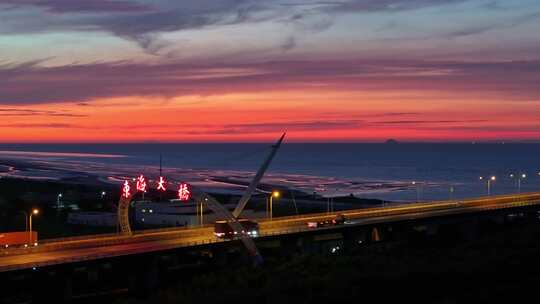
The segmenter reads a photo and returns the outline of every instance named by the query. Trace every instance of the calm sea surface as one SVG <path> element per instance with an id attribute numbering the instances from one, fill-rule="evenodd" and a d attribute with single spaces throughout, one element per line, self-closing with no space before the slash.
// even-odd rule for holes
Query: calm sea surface
<path id="1" fill-rule="evenodd" d="M 347 183 L 337 183 L 334 187 L 326 185 L 329 190 L 341 194 L 353 192 L 359 196 L 405 201 L 418 199 L 425 200 L 478 196 L 487 194 L 487 184 L 479 180 L 479 176 L 496 176 L 497 180 L 490 186 L 493 194 L 518 192 L 517 180 L 509 175 L 527 174 L 526 178 L 521 181 L 521 191 L 540 191 L 540 144 L 284 144 L 273 162 L 269 173 L 278 176 L 282 174 L 305 180 L 305 185 L 312 185 L 314 191 L 320 190 L 323 181 L 347 181 Z M 54 163 L 83 161 L 103 164 L 109 167 L 120 166 L 137 166 L 154 168 L 159 165 L 159 154 L 163 155 L 163 167 L 203 170 L 214 170 L 255 171 L 268 152 L 269 144 L 0 144 L 0 158 L 6 159 L 14 156 L 8 151 L 51 152 L 64 154 L 15 154 L 16 158 L 41 159 Z M 352 185 L 366 183 L 411 184 L 398 189 L 384 186 L 373 191 L 362 191 Z M 117 155 L 122 157 L 99 157 L 103 154 Z"/>

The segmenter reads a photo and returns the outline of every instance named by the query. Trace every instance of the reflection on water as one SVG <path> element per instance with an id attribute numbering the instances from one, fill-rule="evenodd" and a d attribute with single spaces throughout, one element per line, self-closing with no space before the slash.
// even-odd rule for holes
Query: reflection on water
<path id="1" fill-rule="evenodd" d="M 50 158 L 118 158 L 125 157 L 125 155 L 106 154 L 92 153 L 75 153 L 69 152 L 71 153 L 55 152 L 43 152 L 21 151 L 0 151 L 0 155 L 11 158 L 15 157 L 19 157 L 25 159 L 33 159 L 45 157 Z"/>
<path id="2" fill-rule="evenodd" d="M 398 144 L 394 145 L 374 144 L 285 144 L 277 155 L 263 183 L 269 185 L 292 188 L 309 193 L 315 192 L 325 196 L 353 195 L 397 201 L 453 199 L 486 195 L 486 185 L 479 180 L 479 176 L 497 175 L 497 180 L 491 187 L 492 194 L 517 192 L 516 180 L 509 177 L 511 173 L 527 173 L 528 179 L 521 181 L 521 191 L 540 191 L 540 144 Z M 0 174 L 6 176 L 55 179 L 76 178 L 117 183 L 125 177 L 134 177 L 143 172 L 150 180 L 158 177 L 159 154 L 163 154 L 165 173 L 170 181 L 189 182 L 214 191 L 242 191 L 253 173 L 261 163 L 269 148 L 268 144 L 159 144 L 7 145 L 0 145 L 0 159 L 10 159 L 6 162 L 0 162 Z"/>

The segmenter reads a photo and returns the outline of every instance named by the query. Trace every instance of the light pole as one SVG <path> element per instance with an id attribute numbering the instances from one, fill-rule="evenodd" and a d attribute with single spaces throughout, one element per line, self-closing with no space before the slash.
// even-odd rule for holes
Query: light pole
<path id="1" fill-rule="evenodd" d="M 32 217 L 33 215 L 37 215 L 39 214 L 39 210 L 35 208 L 30 212 L 28 223 L 29 223 L 29 244 L 31 244 L 33 240 L 32 235 Z"/>
<path id="2" fill-rule="evenodd" d="M 521 193 L 521 181 L 525 179 L 526 179 L 527 175 L 525 174 L 521 174 L 518 178 L 518 193 Z"/>
<path id="3" fill-rule="evenodd" d="M 516 184 L 518 192 L 519 193 L 521 193 L 521 186 L 522 180 L 526 179 L 527 177 L 528 176 L 524 173 L 519 175 L 518 175 L 516 180 Z M 510 178 L 512 178 L 512 180 L 515 176 L 514 174 L 510 174 Z"/>
<path id="4" fill-rule="evenodd" d="M 489 196 L 491 196 L 491 182 L 497 181 L 496 180 L 496 176 L 492 176 L 489 178 L 487 178 L 487 194 Z M 485 179 L 482 175 L 479 179 L 482 181 Z"/>
<path id="5" fill-rule="evenodd" d="M 201 201 L 196 203 L 197 205 L 197 211 L 198 221 L 200 226 L 203 226 L 204 222 L 203 216 L 204 216 L 203 202 L 201 199 Z"/>
<path id="6" fill-rule="evenodd" d="M 59 209 L 63 208 L 63 206 L 61 202 L 61 200 L 63 196 L 62 192 L 61 194 L 60 192 L 57 196 L 57 210 L 61 210 Z"/>
<path id="7" fill-rule="evenodd" d="M 414 182 L 413 180 L 412 185 L 415 186 L 416 192 L 416 198 L 417 196 L 416 202 L 419 202 L 420 200 L 419 185 L 415 180 Z"/>
<path id="8" fill-rule="evenodd" d="M 280 192 L 278 191 L 274 191 L 271 193 L 270 200 L 270 208 L 269 206 L 270 214 L 270 220 L 274 219 L 273 218 L 273 200 L 274 198 L 278 199 L 280 196 Z"/>
<path id="9" fill-rule="evenodd" d="M 327 197 L 327 213 L 330 213 L 331 211 L 331 198 L 329 197 Z"/>
<path id="10" fill-rule="evenodd" d="M 508 176 L 512 179 L 514 179 L 515 175 L 512 173 Z M 515 184 L 517 187 L 517 182 Z"/>
<path id="11" fill-rule="evenodd" d="M 451 201 L 455 200 L 454 199 L 454 196 L 455 188 L 452 184 L 449 189 L 450 202 Z"/>
<path id="12" fill-rule="evenodd" d="M 23 210 L 20 210 L 22 211 L 18 211 L 23 214 L 25 218 L 25 232 L 28 232 L 28 217 L 29 217 L 27 212 Z"/>
<path id="13" fill-rule="evenodd" d="M 330 198 L 330 211 L 333 212 L 334 212 L 334 199 L 336 195 L 337 195 L 340 190 L 340 188 L 335 188 L 333 194 Z"/>
<path id="14" fill-rule="evenodd" d="M 326 196 L 327 194 L 327 213 L 329 213 L 333 212 L 333 196 L 329 194 L 329 189 L 324 189 L 323 191 L 327 193 Z M 334 196 L 337 191 L 336 189 L 334 192 Z"/>

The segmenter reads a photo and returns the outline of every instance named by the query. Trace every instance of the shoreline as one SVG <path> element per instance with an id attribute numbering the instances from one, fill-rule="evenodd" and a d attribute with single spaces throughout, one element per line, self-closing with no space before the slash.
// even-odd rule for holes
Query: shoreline
<path id="1" fill-rule="evenodd" d="M 116 184 L 120 185 L 125 180 L 134 178 L 142 173 L 155 179 L 150 178 L 148 182 L 156 182 L 158 167 L 135 165 L 137 166 L 115 165 L 113 169 L 109 164 L 86 161 L 36 160 L 26 160 L 6 158 L 0 158 L 0 178 L 17 178 L 21 179 L 63 182 L 78 182 L 96 185 L 103 183 Z M 336 198 L 353 195 L 358 196 L 389 193 L 409 190 L 413 187 L 410 182 L 399 181 L 353 180 L 340 179 L 333 177 L 292 174 L 269 173 L 262 181 L 259 189 L 265 191 L 272 191 L 268 189 L 289 189 L 308 195 L 315 193 L 321 197 L 330 198 Z M 188 182 L 210 193 L 231 194 L 241 194 L 247 186 L 254 173 L 247 171 L 238 171 L 218 169 L 206 169 L 164 168 L 163 171 L 168 180 L 174 182 Z M 440 184 L 424 182 L 425 187 L 435 187 Z"/>
<path id="2" fill-rule="evenodd" d="M 91 212 L 116 213 L 116 207 L 120 194 L 120 186 L 109 182 L 103 181 L 94 176 L 91 180 L 87 177 L 83 179 L 77 178 L 71 178 L 59 180 L 40 180 L 24 178 L 6 177 L 0 178 L 0 232 L 25 231 L 25 220 L 21 211 L 36 208 L 40 209 L 40 214 L 33 219 L 40 239 L 48 239 L 92 234 L 111 233 L 116 232 L 115 227 L 96 227 L 67 224 L 67 218 L 70 212 Z M 292 189 L 275 187 L 267 184 L 262 184 L 260 189 L 279 189 L 282 194 L 279 200 L 274 203 L 274 215 L 279 216 L 323 212 L 327 211 L 329 199 L 320 196 L 306 193 Z M 384 202 L 373 199 L 365 199 L 348 196 L 335 198 L 333 205 L 335 211 L 381 206 Z M 246 210 L 264 212 L 267 196 L 259 193 L 251 199 Z M 230 193 L 208 193 L 224 204 L 237 203 L 241 195 Z M 146 197 L 159 203 L 159 196 L 151 189 Z M 176 191 L 169 190 L 165 195 L 164 199 L 175 197 Z M 55 207 L 59 199 L 68 208 L 59 210 Z"/>

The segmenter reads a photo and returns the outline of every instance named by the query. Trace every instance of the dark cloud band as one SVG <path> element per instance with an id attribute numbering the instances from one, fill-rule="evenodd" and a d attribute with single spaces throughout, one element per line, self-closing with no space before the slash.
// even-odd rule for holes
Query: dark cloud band
<path id="1" fill-rule="evenodd" d="M 307 92 L 318 90 L 377 91 L 430 90 L 446 92 L 467 92 L 471 94 L 503 97 L 509 100 L 540 100 L 540 61 L 508 62 L 481 62 L 473 63 L 412 61 L 386 62 L 343 60 L 323 61 L 278 61 L 243 64 L 226 64 L 215 62 L 200 64 L 168 63 L 149 65 L 133 63 L 105 63 L 51 67 L 41 67 L 35 64 L 9 65 L 0 66 L 0 82 L 4 86 L 0 92 L 0 104 L 30 104 L 70 102 L 77 103 L 90 101 L 101 98 L 132 96 L 153 96 L 170 97 L 190 95 L 211 95 L 215 94 L 272 91 L 283 89 L 303 90 Z"/>

